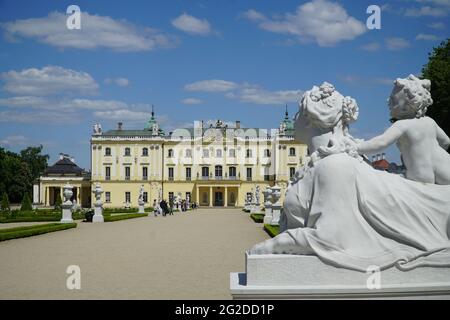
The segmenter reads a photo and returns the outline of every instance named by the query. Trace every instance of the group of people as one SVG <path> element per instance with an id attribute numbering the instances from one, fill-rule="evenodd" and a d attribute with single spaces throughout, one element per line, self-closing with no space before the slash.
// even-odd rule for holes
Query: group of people
<path id="1" fill-rule="evenodd" d="M 153 204 L 154 216 L 160 215 L 164 216 L 169 215 L 173 215 L 175 204 L 172 198 L 169 200 L 169 204 L 165 199 L 163 199 L 158 203 L 156 199 L 154 199 Z M 177 204 L 177 209 L 179 208 L 180 211 L 185 212 L 188 210 L 188 204 L 186 200 L 181 200 L 181 202 Z M 195 202 L 190 204 L 191 209 L 195 209 L 197 208 L 197 204 Z"/>

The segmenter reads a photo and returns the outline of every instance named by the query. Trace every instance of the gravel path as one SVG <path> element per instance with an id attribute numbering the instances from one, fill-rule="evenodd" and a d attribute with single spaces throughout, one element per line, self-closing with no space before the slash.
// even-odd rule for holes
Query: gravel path
<path id="1" fill-rule="evenodd" d="M 229 288 L 229 272 L 245 271 L 244 251 L 256 243 L 268 238 L 261 225 L 253 222 L 248 215 L 239 210 L 225 209 L 200 209 L 194 212 L 180 213 L 166 217 L 148 217 L 101 224 L 78 223 L 77 228 L 33 237 L 0 242 L 0 299 L 213 299 L 230 299 Z M 81 269 L 81 290 L 67 290 L 66 285 L 66 268 L 70 265 L 78 265 Z"/>

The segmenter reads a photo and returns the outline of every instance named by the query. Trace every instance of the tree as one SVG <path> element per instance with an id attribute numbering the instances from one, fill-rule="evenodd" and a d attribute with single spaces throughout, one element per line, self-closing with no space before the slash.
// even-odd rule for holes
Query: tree
<path id="1" fill-rule="evenodd" d="M 434 119 L 439 126 L 450 136 L 450 111 L 449 113 L 450 105 L 450 39 L 445 40 L 429 54 L 429 60 L 422 70 L 422 77 L 431 80 L 431 93 L 433 101 L 433 105 L 428 110 L 427 115 Z"/>
<path id="2" fill-rule="evenodd" d="M 62 203 L 62 199 L 60 194 L 58 193 L 56 197 L 55 203 L 54 206 L 55 209 L 61 209 Z"/>
<path id="3" fill-rule="evenodd" d="M 10 209 L 9 201 L 8 196 L 6 192 L 4 192 L 2 197 L 1 204 L 1 211 L 9 211 Z"/>
<path id="4" fill-rule="evenodd" d="M 32 210 L 32 206 L 30 198 L 28 194 L 29 193 L 25 193 L 23 198 L 22 201 L 20 211 L 30 211 Z"/>
<path id="5" fill-rule="evenodd" d="M 28 147 L 20 152 L 20 156 L 23 162 L 27 163 L 27 164 L 30 169 L 31 174 L 32 182 L 40 176 L 46 168 L 49 157 L 48 155 L 42 155 L 41 153 L 44 146 L 41 145 L 37 147 Z"/>

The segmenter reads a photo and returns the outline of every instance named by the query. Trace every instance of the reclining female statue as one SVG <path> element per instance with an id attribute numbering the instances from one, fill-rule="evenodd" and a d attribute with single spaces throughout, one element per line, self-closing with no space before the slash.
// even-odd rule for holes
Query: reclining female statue
<path id="1" fill-rule="evenodd" d="M 444 150 L 449 146 L 450 140 L 434 121 L 425 116 L 426 109 L 432 102 L 429 92 L 429 82 L 411 76 L 406 79 L 397 79 L 389 101 L 392 117 L 398 120 L 381 136 L 368 141 L 354 139 L 348 132 L 349 124 L 358 118 L 358 107 L 354 99 L 342 96 L 331 84 L 325 83 L 306 92 L 300 103 L 300 110 L 296 117 L 295 133 L 297 139 L 307 143 L 310 153 L 309 162 L 296 172 L 296 177 L 287 190 L 280 225 L 281 234 L 252 247 L 249 254 L 285 254 L 316 255 L 325 263 L 354 270 L 365 272 L 369 266 L 377 265 L 381 270 L 395 266 L 404 271 L 420 266 L 450 266 L 450 157 Z M 394 142 L 398 142 L 406 167 L 406 177 L 374 169 L 358 154 L 378 151 Z"/>

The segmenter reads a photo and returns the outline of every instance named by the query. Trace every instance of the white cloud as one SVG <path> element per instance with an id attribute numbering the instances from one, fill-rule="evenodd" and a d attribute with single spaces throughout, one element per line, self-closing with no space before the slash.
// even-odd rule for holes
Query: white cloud
<path id="1" fill-rule="evenodd" d="M 216 92 L 224 94 L 225 97 L 238 100 L 244 103 L 271 105 L 278 105 L 298 101 L 302 93 L 302 90 L 289 90 L 269 91 L 257 85 L 247 83 L 239 84 L 234 82 L 215 79 L 217 80 L 207 80 L 199 81 L 186 85 L 185 89 L 189 91 L 210 92 Z"/>
<path id="2" fill-rule="evenodd" d="M 40 69 L 34 68 L 26 69 L 19 71 L 11 71 L 0 74 L 0 78 L 5 82 L 3 89 L 8 92 L 20 95 L 36 95 L 41 96 L 59 94 L 68 92 L 86 95 L 96 94 L 98 89 L 98 84 L 88 73 L 65 68 L 58 66 L 47 66 Z"/>
<path id="3" fill-rule="evenodd" d="M 238 86 L 236 83 L 228 81 L 216 79 L 213 79 L 209 80 L 204 80 L 195 82 L 185 85 L 184 89 L 188 91 L 211 92 L 224 92 L 229 91 L 234 89 Z"/>
<path id="4" fill-rule="evenodd" d="M 62 111 L 93 110 L 107 110 L 125 108 L 129 106 L 126 103 L 114 100 L 90 99 L 64 99 L 28 96 L 23 96 L 19 97 L 0 98 L 0 106 L 12 108 L 25 108 L 32 109 Z"/>
<path id="5" fill-rule="evenodd" d="M 183 104 L 190 105 L 196 105 L 201 104 L 204 102 L 200 99 L 194 98 L 186 98 L 181 101 Z"/>
<path id="6" fill-rule="evenodd" d="M 80 118 L 79 114 L 74 113 L 70 112 L 58 112 L 42 110 L 34 110 L 29 112 L 11 111 L 0 111 L 0 122 L 9 123 L 29 123 L 49 125 L 50 124 L 67 124 L 79 122 Z"/>
<path id="7" fill-rule="evenodd" d="M 447 16 L 448 14 L 448 10 L 443 8 L 438 7 L 426 6 L 421 6 L 423 7 L 415 8 L 407 8 L 405 11 L 405 15 L 411 17 L 418 17 L 425 16 L 440 17 Z"/>
<path id="8" fill-rule="evenodd" d="M 6 137 L 1 140 L 0 141 L 0 145 L 9 146 L 23 146 L 29 144 L 29 139 L 22 135 L 12 135 Z"/>
<path id="9" fill-rule="evenodd" d="M 445 29 L 445 24 L 441 22 L 436 22 L 428 24 L 428 27 L 435 29 Z"/>
<path id="10" fill-rule="evenodd" d="M 95 116 L 102 119 L 111 120 L 136 121 L 144 121 L 149 118 L 150 113 L 149 112 L 139 111 L 135 111 L 127 109 L 120 109 L 118 110 L 98 111 L 94 112 L 94 116 Z"/>
<path id="11" fill-rule="evenodd" d="M 257 22 L 259 27 L 264 30 L 276 33 L 287 34 L 296 36 L 302 41 L 313 41 L 317 42 L 319 46 L 332 46 L 344 40 L 351 40 L 366 32 L 365 24 L 355 18 L 348 15 L 346 11 L 340 4 L 325 0 L 314 0 L 299 6 L 295 13 L 285 13 L 281 18 L 270 19 L 255 10 L 250 10 L 242 15 L 253 22 Z"/>
<path id="12" fill-rule="evenodd" d="M 103 81 L 107 84 L 114 84 L 120 87 L 125 87 L 129 85 L 130 83 L 130 81 L 128 79 L 121 77 L 117 78 L 110 79 L 112 78 L 107 78 Z"/>
<path id="13" fill-rule="evenodd" d="M 345 82 L 354 85 L 366 85 L 370 86 L 375 85 L 389 85 L 389 86 L 393 85 L 394 81 L 395 80 L 390 78 L 384 77 L 364 77 L 357 75 L 347 75 L 343 76 L 339 76 L 339 80 L 340 79 Z"/>
<path id="14" fill-rule="evenodd" d="M 440 39 L 438 36 L 431 34 L 418 33 L 415 39 L 417 40 L 432 41 L 436 41 Z"/>
<path id="15" fill-rule="evenodd" d="M 385 42 L 387 49 L 395 51 L 401 50 L 406 48 L 410 46 L 410 43 L 405 39 L 398 37 L 395 37 L 391 38 L 387 38 L 385 41 Z"/>
<path id="16" fill-rule="evenodd" d="M 202 36 L 208 35 L 212 33 L 212 29 L 210 23 L 205 19 L 200 19 L 190 15 L 183 13 L 183 14 L 172 20 L 172 25 L 176 28 L 190 34 L 199 35 L 204 35 Z"/>
<path id="17" fill-rule="evenodd" d="M 258 86 L 248 86 L 241 89 L 237 96 L 240 101 L 247 103 L 257 104 L 272 105 L 280 105 L 291 102 L 297 102 L 301 98 L 302 90 L 291 90 L 269 91 L 264 89 Z"/>
<path id="18" fill-rule="evenodd" d="M 56 12 L 50 13 L 47 17 L 18 20 L 1 24 L 4 30 L 7 38 L 13 39 L 18 38 L 31 38 L 43 43 L 59 48 L 93 49 L 102 48 L 125 52 L 134 51 L 144 51 L 153 50 L 159 48 L 166 48 L 175 46 L 178 42 L 174 37 L 164 34 L 157 30 L 146 27 L 139 27 L 124 20 L 116 20 L 107 16 L 92 15 L 84 11 L 81 14 L 81 30 L 69 30 L 66 26 L 66 21 L 67 17 L 64 13 Z"/>
<path id="19" fill-rule="evenodd" d="M 362 46 L 361 45 L 361 49 L 365 50 L 366 51 L 373 52 L 378 51 L 381 47 L 379 43 L 377 42 L 373 42 L 366 44 Z"/>

